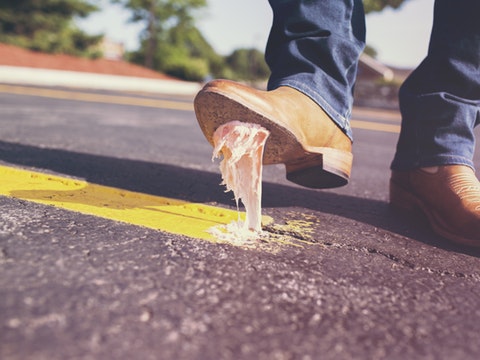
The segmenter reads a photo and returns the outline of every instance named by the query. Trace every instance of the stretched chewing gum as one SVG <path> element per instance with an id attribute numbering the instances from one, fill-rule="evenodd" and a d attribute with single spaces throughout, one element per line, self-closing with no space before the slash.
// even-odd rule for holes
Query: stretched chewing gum
<path id="1" fill-rule="evenodd" d="M 220 170 L 222 174 L 222 185 L 226 186 L 227 191 L 233 191 L 238 209 L 240 199 L 244 205 L 246 210 L 246 221 L 244 224 L 244 230 L 257 231 L 261 231 L 261 207 L 262 185 L 262 172 L 263 168 L 262 161 L 265 144 L 270 132 L 259 125 L 246 123 L 238 121 L 233 121 L 220 126 L 215 132 L 213 138 L 214 144 L 214 148 L 212 160 L 218 157 L 222 154 L 223 158 L 220 164 Z"/>

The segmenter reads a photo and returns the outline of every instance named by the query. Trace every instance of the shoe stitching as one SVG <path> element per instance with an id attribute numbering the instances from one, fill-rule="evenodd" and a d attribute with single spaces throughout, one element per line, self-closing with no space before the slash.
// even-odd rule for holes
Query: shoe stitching
<path id="1" fill-rule="evenodd" d="M 455 193 L 459 196 L 460 200 L 464 200 L 474 204 L 477 203 L 479 204 L 475 207 L 475 211 L 480 211 L 480 185 L 477 179 L 472 179 L 472 176 L 469 174 L 456 174 L 451 177 L 451 186 Z"/>

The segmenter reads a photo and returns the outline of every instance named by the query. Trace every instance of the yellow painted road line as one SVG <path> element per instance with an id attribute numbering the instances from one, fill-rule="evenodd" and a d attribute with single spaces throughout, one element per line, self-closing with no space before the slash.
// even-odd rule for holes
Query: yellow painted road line
<path id="1" fill-rule="evenodd" d="M 150 99 L 127 96 L 109 95 L 72 91 L 59 90 L 43 88 L 34 88 L 21 86 L 5 85 L 0 85 L 0 92 L 22 95 L 38 96 L 43 97 L 70 100 L 126 105 L 139 106 L 177 110 L 193 111 L 193 104 L 185 102 Z M 381 123 L 357 120 L 352 120 L 351 123 L 352 128 L 364 129 L 368 130 L 395 133 L 399 133 L 400 129 L 399 125 Z"/>
<path id="2" fill-rule="evenodd" d="M 401 122 L 401 115 L 399 111 L 379 109 L 365 108 L 357 107 L 353 107 L 352 118 L 358 117 L 376 119 L 383 121 L 394 122 Z"/>
<path id="3" fill-rule="evenodd" d="M 357 120 L 351 120 L 351 126 L 352 128 L 369 130 L 393 133 L 399 133 L 400 131 L 400 125 L 388 124 L 380 123 L 376 122 L 372 122 Z"/>
<path id="4" fill-rule="evenodd" d="M 53 206 L 81 213 L 167 232 L 206 240 L 215 241 L 215 238 L 206 231 L 213 226 L 225 224 L 238 220 L 238 215 L 237 211 L 202 204 L 194 203 L 135 192 L 93 184 L 84 181 L 8 167 L 0 166 L 0 195 L 16 198 L 41 204 Z"/>
<path id="5" fill-rule="evenodd" d="M 140 98 L 129 96 L 110 95 L 89 93 L 85 92 L 70 91 L 42 88 L 34 88 L 21 86 L 3 85 L 0 84 L 0 92 L 21 95 L 26 95 L 43 97 L 61 99 L 103 103 L 138 106 L 177 110 L 193 111 L 193 105 L 190 103 L 177 101 L 173 101 L 154 99 Z"/>

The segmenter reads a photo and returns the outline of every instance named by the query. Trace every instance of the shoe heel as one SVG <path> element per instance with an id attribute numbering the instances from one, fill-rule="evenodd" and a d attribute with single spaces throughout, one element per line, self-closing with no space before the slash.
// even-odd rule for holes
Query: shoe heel
<path id="1" fill-rule="evenodd" d="M 350 176 L 353 159 L 352 153 L 328 148 L 317 148 L 315 153 L 311 153 L 302 159 L 291 162 L 285 164 L 288 180 L 302 186 L 319 189 L 324 188 L 333 188 L 343 186 L 347 184 Z"/>

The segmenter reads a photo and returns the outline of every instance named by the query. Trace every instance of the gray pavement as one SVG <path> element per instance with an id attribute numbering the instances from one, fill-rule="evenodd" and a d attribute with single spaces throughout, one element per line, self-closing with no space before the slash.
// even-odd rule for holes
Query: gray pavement
<path id="1" fill-rule="evenodd" d="M 279 233 L 292 244 L 261 243 L 248 247 L 216 244 L 50 207 L 8 197 L 0 197 L 0 359 L 426 359 L 477 359 L 480 355 L 480 251 L 452 245 L 432 233 L 421 218 L 406 218 L 391 211 L 387 205 L 389 166 L 397 134 L 356 129 L 354 173 L 349 187 L 319 192 L 286 183 L 281 165 L 266 168 L 263 200 L 264 212 L 276 221 L 267 231 Z M 198 129 L 193 112 L 56 99 L 2 93 L 0 97 L 0 164 L 84 179 L 98 184 L 219 206 L 233 208 L 232 196 L 222 191 L 217 165 L 210 162 L 211 150 Z M 292 220 L 307 221 L 310 231 L 280 226 Z M 370 120 L 390 123 L 394 121 L 378 111 Z M 187 103 L 192 99 L 169 97 Z"/>

